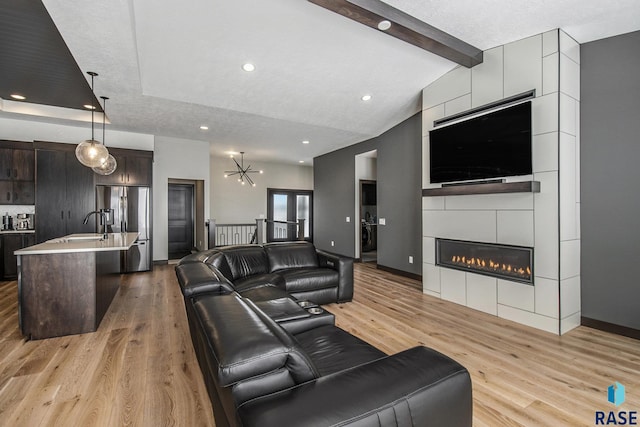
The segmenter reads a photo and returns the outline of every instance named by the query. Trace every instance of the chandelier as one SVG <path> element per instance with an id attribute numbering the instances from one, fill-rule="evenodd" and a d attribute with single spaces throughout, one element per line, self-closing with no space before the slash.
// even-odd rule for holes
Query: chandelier
<path id="1" fill-rule="evenodd" d="M 254 187 L 257 186 L 248 174 L 257 173 L 263 174 L 263 170 L 255 171 L 257 170 L 251 170 L 251 165 L 244 167 L 244 152 L 240 152 L 241 156 L 241 161 L 239 164 L 232 154 L 231 156 L 236 166 L 236 170 L 229 171 L 225 171 L 224 177 L 226 178 L 234 175 L 238 175 L 237 181 L 244 185 L 247 183 Z"/>

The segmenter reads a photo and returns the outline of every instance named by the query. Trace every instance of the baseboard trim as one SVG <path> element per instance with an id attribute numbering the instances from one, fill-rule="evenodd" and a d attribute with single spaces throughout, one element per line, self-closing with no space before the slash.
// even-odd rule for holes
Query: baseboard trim
<path id="1" fill-rule="evenodd" d="M 640 330 L 632 328 L 598 320 L 585 317 L 581 317 L 581 325 L 608 332 L 640 340 Z"/>
<path id="2" fill-rule="evenodd" d="M 167 265 L 169 263 L 168 260 L 154 260 L 153 263 L 155 265 Z"/>
<path id="3" fill-rule="evenodd" d="M 377 264 L 377 269 L 378 269 L 398 275 L 420 281 L 422 281 L 422 275 L 420 275 L 389 267 L 383 265 Z"/>

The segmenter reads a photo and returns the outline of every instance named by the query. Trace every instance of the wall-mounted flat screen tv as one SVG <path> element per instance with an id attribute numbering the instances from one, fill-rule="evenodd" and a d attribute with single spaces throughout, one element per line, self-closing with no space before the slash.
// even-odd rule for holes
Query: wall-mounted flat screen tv
<path id="1" fill-rule="evenodd" d="M 437 128 L 429 132 L 430 166 L 430 183 L 442 183 L 494 179 L 504 177 L 527 175 L 532 174 L 532 135 L 531 102 L 529 101 L 466 120 Z"/>

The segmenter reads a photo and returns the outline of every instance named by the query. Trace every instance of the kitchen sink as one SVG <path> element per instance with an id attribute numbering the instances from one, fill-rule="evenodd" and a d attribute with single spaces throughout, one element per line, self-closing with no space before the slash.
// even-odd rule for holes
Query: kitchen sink
<path id="1" fill-rule="evenodd" d="M 100 235 L 84 235 L 80 236 L 70 236 L 64 239 L 64 240 L 69 241 L 75 241 L 96 240 L 102 240 L 104 236 Z"/>
<path id="2" fill-rule="evenodd" d="M 99 241 L 103 240 L 103 236 L 100 234 L 86 234 L 82 235 L 75 235 L 54 239 L 50 240 L 49 243 L 62 243 L 79 242 L 86 241 L 84 242 L 95 241 Z"/>

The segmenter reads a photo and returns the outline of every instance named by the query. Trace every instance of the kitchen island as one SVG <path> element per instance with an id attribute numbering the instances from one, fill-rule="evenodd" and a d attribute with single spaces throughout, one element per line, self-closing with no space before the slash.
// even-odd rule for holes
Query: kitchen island
<path id="1" fill-rule="evenodd" d="M 105 239 L 103 234 L 73 234 L 15 251 L 18 261 L 18 298 L 19 320 L 22 333 L 28 339 L 41 339 L 96 331 L 119 287 L 120 281 L 120 253 L 129 249 L 138 237 L 138 233 L 109 233 Z"/>

